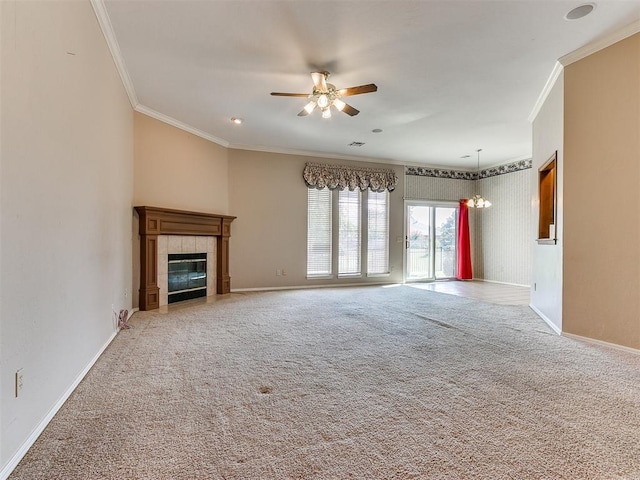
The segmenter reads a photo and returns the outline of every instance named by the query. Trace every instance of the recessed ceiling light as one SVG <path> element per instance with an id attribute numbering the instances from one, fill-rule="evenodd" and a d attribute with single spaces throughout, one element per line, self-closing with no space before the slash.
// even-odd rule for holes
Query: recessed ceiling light
<path id="1" fill-rule="evenodd" d="M 373 129 L 372 132 L 375 133 L 381 133 L 383 130 L 379 128 L 375 128 L 377 129 Z"/>
<path id="2" fill-rule="evenodd" d="M 231 120 L 232 123 L 239 125 L 243 123 L 243 119 L 238 117 L 232 117 Z"/>
<path id="3" fill-rule="evenodd" d="M 588 3 L 579 6 L 569 11 L 565 16 L 565 20 L 576 20 L 584 17 L 591 13 L 595 8 L 595 3 Z"/>

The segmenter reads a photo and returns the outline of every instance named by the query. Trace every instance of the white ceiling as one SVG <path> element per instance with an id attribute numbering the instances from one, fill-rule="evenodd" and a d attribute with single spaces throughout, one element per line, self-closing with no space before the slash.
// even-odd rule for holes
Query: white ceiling
<path id="1" fill-rule="evenodd" d="M 585 2 L 558 0 L 543 1 L 317 0 L 224 0 L 194 1 L 94 0 L 107 16 L 120 51 L 121 73 L 132 81 L 128 92 L 138 110 L 167 117 L 228 147 L 311 154 L 406 164 L 475 169 L 477 148 L 482 148 L 481 166 L 491 166 L 532 157 L 530 116 L 559 58 L 574 51 L 615 37 L 616 32 L 639 31 L 640 1 L 600 0 L 589 16 L 572 22 L 563 18 L 568 11 Z M 331 119 L 322 119 L 317 111 L 306 117 L 297 117 L 307 99 L 269 96 L 271 91 L 312 93 L 310 71 L 331 71 L 330 82 L 341 88 L 375 82 L 379 92 L 349 97 L 348 102 L 362 112 L 356 117 L 337 112 Z M 240 127 L 229 122 L 235 116 L 245 119 Z M 366 143 L 361 147 L 347 146 L 354 141 Z"/>

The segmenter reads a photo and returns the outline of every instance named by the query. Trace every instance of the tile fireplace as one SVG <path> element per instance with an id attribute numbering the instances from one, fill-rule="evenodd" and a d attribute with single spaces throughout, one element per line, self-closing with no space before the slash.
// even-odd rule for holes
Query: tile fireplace
<path id="1" fill-rule="evenodd" d="M 168 254 L 181 254 L 206 253 L 206 276 L 208 281 L 206 285 L 206 295 L 230 293 L 229 258 L 229 243 L 231 222 L 236 218 L 232 216 L 176 210 L 145 206 L 134 207 L 139 216 L 140 252 L 140 277 L 139 306 L 140 310 L 152 310 L 168 303 L 169 285 L 168 275 L 169 271 Z"/>

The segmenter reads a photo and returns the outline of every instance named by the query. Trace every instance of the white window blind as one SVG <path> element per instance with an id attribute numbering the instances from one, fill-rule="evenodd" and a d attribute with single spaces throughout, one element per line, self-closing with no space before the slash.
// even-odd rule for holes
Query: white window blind
<path id="1" fill-rule="evenodd" d="M 339 220 L 338 228 L 339 236 L 339 246 L 338 275 L 353 275 L 361 273 L 361 230 L 360 226 L 361 210 L 361 194 L 360 190 L 350 191 L 346 189 L 339 192 L 338 204 Z"/>
<path id="2" fill-rule="evenodd" d="M 389 272 L 389 266 L 388 262 L 389 254 L 389 195 L 387 191 L 381 192 L 380 193 L 369 191 L 367 203 L 368 203 L 367 258 L 367 274 L 383 274 Z"/>
<path id="3" fill-rule="evenodd" d="M 325 188 L 321 190 L 313 189 L 308 189 L 308 213 L 307 217 L 308 221 L 307 232 L 307 276 L 326 276 L 332 274 L 332 210 L 331 191 Z"/>

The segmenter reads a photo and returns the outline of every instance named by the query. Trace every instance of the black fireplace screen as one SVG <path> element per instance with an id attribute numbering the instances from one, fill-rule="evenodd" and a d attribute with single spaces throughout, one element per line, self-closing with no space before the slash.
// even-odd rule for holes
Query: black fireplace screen
<path id="1" fill-rule="evenodd" d="M 207 278 L 207 257 L 206 253 L 195 253 L 191 254 L 168 254 L 168 303 L 172 303 L 188 299 L 206 296 Z"/>

